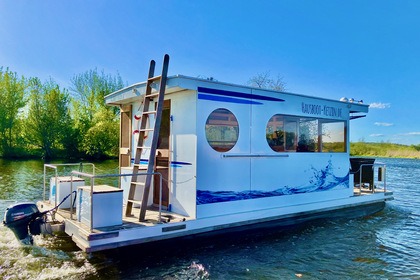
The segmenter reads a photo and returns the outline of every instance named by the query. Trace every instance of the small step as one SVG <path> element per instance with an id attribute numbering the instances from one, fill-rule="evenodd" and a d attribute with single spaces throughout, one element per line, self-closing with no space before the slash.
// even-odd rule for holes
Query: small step
<path id="1" fill-rule="evenodd" d="M 149 131 L 154 131 L 154 128 L 143 128 L 138 130 L 141 132 L 142 131 L 146 132 Z"/>
<path id="2" fill-rule="evenodd" d="M 157 111 L 146 111 L 141 113 L 144 115 L 155 114 L 156 116 Z"/>
<path id="3" fill-rule="evenodd" d="M 151 149 L 151 147 L 149 146 L 140 146 L 142 147 L 137 147 L 137 149 L 143 149 L 148 150 L 146 149 Z"/>
<path id="4" fill-rule="evenodd" d="M 127 201 L 134 204 L 138 204 L 141 205 L 142 203 L 142 201 L 140 200 L 132 200 L 128 199 Z"/>
<path id="5" fill-rule="evenodd" d="M 145 95 L 145 97 L 149 98 L 153 98 L 158 96 L 160 94 L 157 92 L 155 93 L 153 93 Z"/>
<path id="6" fill-rule="evenodd" d="M 148 81 L 157 81 L 161 79 L 163 77 L 160 75 L 156 76 L 153 77 L 149 78 L 148 77 Z"/>
<path id="7" fill-rule="evenodd" d="M 131 182 L 132 185 L 143 186 L 145 186 L 145 182 Z"/>

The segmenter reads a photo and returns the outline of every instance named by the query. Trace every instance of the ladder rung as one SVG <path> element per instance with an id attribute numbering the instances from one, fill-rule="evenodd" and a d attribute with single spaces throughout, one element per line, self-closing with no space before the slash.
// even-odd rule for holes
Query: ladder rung
<path id="1" fill-rule="evenodd" d="M 153 114 L 155 114 L 157 113 L 157 111 L 146 111 L 141 113 L 144 115 Z"/>
<path id="2" fill-rule="evenodd" d="M 156 76 L 153 77 L 149 78 L 148 77 L 148 81 L 156 81 L 161 79 L 163 77 L 160 75 Z"/>
<path id="3" fill-rule="evenodd" d="M 148 150 L 146 149 L 151 149 L 151 147 L 149 146 L 140 146 L 142 147 L 137 147 L 137 149 L 143 149 Z"/>
<path id="4" fill-rule="evenodd" d="M 145 182 L 131 182 L 131 184 L 139 186 L 145 186 Z"/>
<path id="5" fill-rule="evenodd" d="M 141 200 L 131 200 L 129 199 L 126 201 L 134 204 L 140 204 L 141 206 L 142 202 Z"/>
<path id="6" fill-rule="evenodd" d="M 153 128 L 141 128 L 143 129 L 139 129 L 139 131 L 145 131 L 143 132 L 152 131 L 155 129 Z"/>
<path id="7" fill-rule="evenodd" d="M 149 98 L 153 98 L 158 96 L 160 94 L 157 92 L 155 93 L 153 93 L 145 95 L 145 97 Z"/>

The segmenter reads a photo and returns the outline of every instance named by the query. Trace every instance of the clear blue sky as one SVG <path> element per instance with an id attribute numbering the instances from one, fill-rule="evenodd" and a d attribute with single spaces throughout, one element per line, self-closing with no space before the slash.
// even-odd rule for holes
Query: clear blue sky
<path id="1" fill-rule="evenodd" d="M 365 104 L 372 104 L 367 118 L 352 121 L 350 141 L 389 142 L 407 144 L 420 144 L 420 116 L 418 108 L 420 104 L 420 1 L 281 1 L 105 1 L 58 1 L 54 0 L 28 1 L 0 0 L 0 65 L 27 77 L 35 76 L 45 80 L 51 77 L 63 87 L 68 87 L 70 79 L 76 74 L 96 68 L 110 74 L 119 73 L 127 85 L 142 81 L 146 78 L 149 60 L 156 59 L 159 66 L 165 52 L 171 56 L 169 71 L 171 75 L 178 74 L 193 76 L 213 77 L 220 81 L 244 84 L 255 74 L 268 71 L 274 76 L 281 75 L 286 83 L 286 91 L 335 99 L 343 97 L 362 99 Z"/>

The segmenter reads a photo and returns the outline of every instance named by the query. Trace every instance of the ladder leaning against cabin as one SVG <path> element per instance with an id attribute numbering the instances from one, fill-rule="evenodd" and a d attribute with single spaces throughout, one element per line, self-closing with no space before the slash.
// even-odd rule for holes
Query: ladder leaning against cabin
<path id="1" fill-rule="evenodd" d="M 125 215 L 128 216 L 132 216 L 132 212 L 133 204 L 141 204 L 139 221 L 144 221 L 146 212 L 147 205 L 154 169 L 156 153 L 159 136 L 162 114 L 169 61 L 169 55 L 165 54 L 163 62 L 162 73 L 160 76 L 154 76 L 155 65 L 155 61 L 151 60 L 144 98 L 143 107 L 139 131 L 139 135 L 135 155 L 133 170 L 133 174 L 130 185 Z M 148 163 L 146 179 L 145 182 L 137 182 L 137 175 L 139 172 L 142 151 L 149 148 L 150 152 Z M 144 186 L 144 190 L 142 200 L 134 200 L 137 185 Z M 150 147 L 144 146 L 146 132 L 152 133 L 151 145 Z M 155 114 L 154 128 L 147 128 L 148 119 L 150 114 Z M 157 93 L 152 93 L 152 84 L 154 84 L 159 83 L 159 89 Z M 157 102 L 156 109 L 151 109 L 150 106 L 157 96 Z"/>

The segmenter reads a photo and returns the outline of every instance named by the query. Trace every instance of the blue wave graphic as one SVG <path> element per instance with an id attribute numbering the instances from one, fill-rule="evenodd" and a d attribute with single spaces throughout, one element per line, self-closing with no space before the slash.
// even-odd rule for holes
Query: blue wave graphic
<path id="1" fill-rule="evenodd" d="M 197 205 L 232 201 L 253 199 L 295 194 L 297 194 L 324 191 L 334 189 L 340 189 L 349 188 L 349 172 L 343 177 L 338 177 L 333 174 L 333 167 L 330 159 L 327 166 L 320 170 L 316 170 L 313 166 L 311 170 L 313 174 L 307 185 L 295 187 L 285 186 L 272 191 L 263 191 L 255 190 L 235 192 L 236 191 L 219 191 L 197 190 Z"/>

